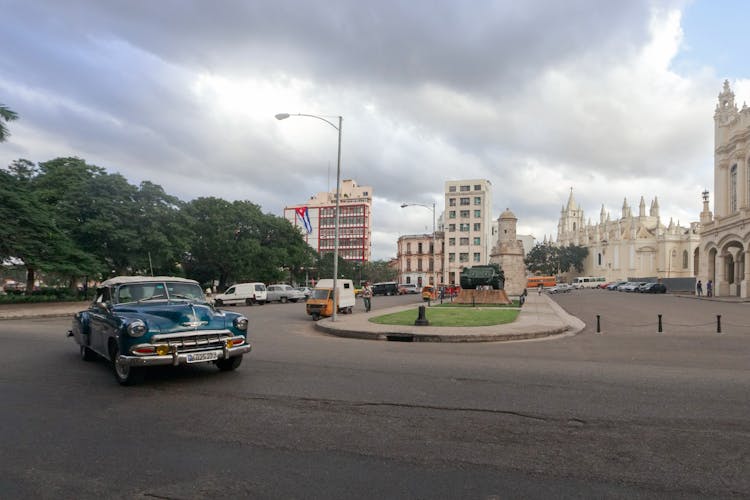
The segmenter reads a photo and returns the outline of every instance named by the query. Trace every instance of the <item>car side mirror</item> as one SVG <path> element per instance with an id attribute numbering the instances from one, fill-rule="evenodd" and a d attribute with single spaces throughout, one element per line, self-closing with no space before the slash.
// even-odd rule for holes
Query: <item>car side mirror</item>
<path id="1" fill-rule="evenodd" d="M 109 312 L 110 308 L 110 306 L 109 302 L 97 302 L 96 304 L 96 308 L 100 310 L 102 312 Z"/>

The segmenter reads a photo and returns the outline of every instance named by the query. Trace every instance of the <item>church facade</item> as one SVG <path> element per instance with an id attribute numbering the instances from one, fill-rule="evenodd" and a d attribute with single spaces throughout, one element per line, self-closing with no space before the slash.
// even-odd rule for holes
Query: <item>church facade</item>
<path id="1" fill-rule="evenodd" d="M 695 257 L 700 241 L 698 221 L 684 227 L 670 219 L 667 225 L 663 223 L 660 215 L 658 199 L 654 198 L 650 203 L 647 212 L 645 199 L 641 197 L 636 213 L 624 199 L 620 217 L 613 219 L 602 205 L 598 221 L 593 223 L 584 217 L 584 212 L 575 201 L 572 188 L 567 204 L 562 207 L 558 227 L 557 246 L 579 245 L 586 247 L 589 252 L 584 264 L 584 270 L 576 275 L 603 277 L 608 281 L 633 278 L 663 278 L 694 277 L 698 271 L 698 262 Z"/>
<path id="2" fill-rule="evenodd" d="M 714 214 L 709 211 L 708 192 L 704 193 L 701 221 L 702 227 L 700 245 L 695 254 L 695 258 L 699 263 L 698 279 L 706 283 L 711 279 L 715 296 L 733 296 L 749 298 L 750 266 L 746 265 L 750 260 L 750 110 L 745 103 L 740 111 L 734 100 L 735 96 L 730 87 L 729 82 L 725 80 L 714 114 L 715 145 L 714 150 Z"/>

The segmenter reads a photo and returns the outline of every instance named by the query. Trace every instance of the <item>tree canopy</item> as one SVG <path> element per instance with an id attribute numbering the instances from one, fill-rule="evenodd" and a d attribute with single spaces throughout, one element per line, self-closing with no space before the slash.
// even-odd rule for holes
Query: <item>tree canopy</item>
<path id="1" fill-rule="evenodd" d="M 585 260 L 588 255 L 588 249 L 582 246 L 570 245 L 562 247 L 558 247 L 551 243 L 539 243 L 532 248 L 525 258 L 525 263 L 528 269 L 535 274 L 550 275 L 557 275 L 574 270 L 578 272 L 582 272 L 584 268 L 584 264 Z"/>

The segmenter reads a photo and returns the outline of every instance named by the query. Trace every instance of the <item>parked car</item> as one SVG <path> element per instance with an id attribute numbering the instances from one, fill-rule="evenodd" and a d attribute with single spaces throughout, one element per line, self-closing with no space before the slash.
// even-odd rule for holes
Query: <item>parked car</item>
<path id="1" fill-rule="evenodd" d="M 627 283 L 627 281 L 621 280 L 617 281 L 615 281 L 607 285 L 607 290 L 616 290 L 620 287 L 619 286 L 623 285 Z"/>
<path id="2" fill-rule="evenodd" d="M 288 302 L 297 302 L 301 300 L 305 300 L 303 293 L 287 284 L 275 284 L 273 285 L 269 285 L 266 289 L 266 298 L 267 302 L 278 301 L 282 303 Z"/>
<path id="3" fill-rule="evenodd" d="M 242 304 L 249 305 L 258 304 L 262 305 L 267 301 L 265 284 L 256 282 L 252 283 L 243 283 L 234 285 L 227 289 L 224 293 L 215 295 L 213 299 L 215 305 L 219 306 L 235 304 Z"/>
<path id="4" fill-rule="evenodd" d="M 571 285 L 566 283 L 560 283 L 548 289 L 548 293 L 565 293 L 569 292 L 575 288 Z"/>
<path id="5" fill-rule="evenodd" d="M 660 283 L 648 283 L 645 287 L 640 290 L 641 292 L 646 293 L 666 293 L 667 289 L 665 285 Z"/>
<path id="6" fill-rule="evenodd" d="M 373 296 L 378 295 L 384 295 L 389 296 L 398 294 L 398 284 L 395 282 L 380 282 L 372 285 L 372 289 Z"/>
<path id="7" fill-rule="evenodd" d="M 297 291 L 298 289 L 304 296 L 304 300 L 305 300 L 309 299 L 312 293 L 312 289 L 308 287 L 297 287 Z"/>
<path id="8" fill-rule="evenodd" d="M 619 291 L 632 292 L 636 292 L 638 288 L 642 285 L 648 283 L 646 282 L 630 282 L 623 285 L 618 289 Z"/>
<path id="9" fill-rule="evenodd" d="M 141 381 L 145 367 L 159 365 L 172 365 L 213 362 L 221 371 L 233 370 L 240 366 L 244 354 L 252 350 L 247 338 L 248 319 L 239 313 L 216 310 L 207 300 L 197 281 L 174 277 L 155 277 L 123 276 L 104 281 L 96 290 L 95 298 L 88 309 L 75 314 L 68 336 L 73 337 L 79 347 L 82 360 L 93 361 L 99 356 L 111 362 L 116 380 L 122 385 L 128 385 Z"/>
<path id="10" fill-rule="evenodd" d="M 398 285 L 398 292 L 400 295 L 409 294 L 419 294 L 420 290 L 415 283 L 408 283 L 406 284 L 402 284 Z"/>

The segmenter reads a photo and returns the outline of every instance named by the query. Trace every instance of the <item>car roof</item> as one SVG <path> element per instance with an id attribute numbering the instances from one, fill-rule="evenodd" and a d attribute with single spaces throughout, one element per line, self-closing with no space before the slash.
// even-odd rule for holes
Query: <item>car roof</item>
<path id="1" fill-rule="evenodd" d="M 193 283 L 197 284 L 197 281 L 185 278 L 165 276 L 118 276 L 106 280 L 99 285 L 103 287 L 114 286 L 122 284 L 131 283 L 162 282 L 167 281 Z"/>

